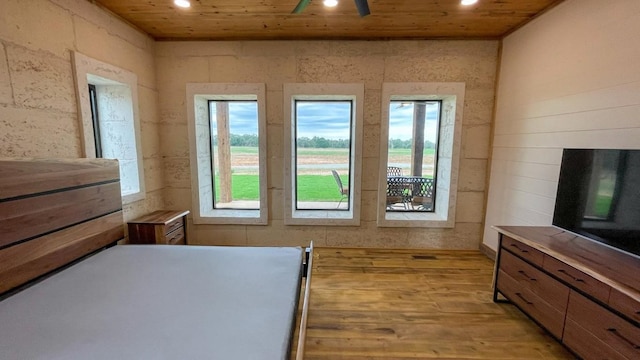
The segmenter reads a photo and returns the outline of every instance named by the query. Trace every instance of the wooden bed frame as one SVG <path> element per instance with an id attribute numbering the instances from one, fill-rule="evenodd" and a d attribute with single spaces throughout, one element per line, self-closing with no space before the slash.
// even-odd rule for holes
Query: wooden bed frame
<path id="1" fill-rule="evenodd" d="M 92 159 L 64 160 L 48 160 L 13 159 L 0 161 L 0 246 L 0 294 L 12 290 L 97 250 L 123 239 L 124 235 L 118 164 L 115 160 Z"/>
<path id="2" fill-rule="evenodd" d="M 0 300 L 36 282 L 47 275 L 104 248 L 115 244 L 124 238 L 124 227 L 120 188 L 118 160 L 94 159 L 52 160 L 32 159 L 0 159 L 0 251 Z M 303 359 L 313 254 L 311 246 L 306 265 L 306 280 L 299 331 L 296 359 Z"/>

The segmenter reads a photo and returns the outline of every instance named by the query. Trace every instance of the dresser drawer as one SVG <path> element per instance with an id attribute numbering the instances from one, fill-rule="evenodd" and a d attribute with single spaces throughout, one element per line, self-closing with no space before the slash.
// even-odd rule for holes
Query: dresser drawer
<path id="1" fill-rule="evenodd" d="M 628 359 L 640 359 L 640 328 L 636 326 L 576 292 L 572 291 L 570 295 L 569 304 L 567 312 L 567 319 L 570 319 L 585 330 L 600 339 Z"/>
<path id="2" fill-rule="evenodd" d="M 558 310 L 543 300 L 530 290 L 521 286 L 518 282 L 503 271 L 499 270 L 496 286 L 499 291 L 512 302 L 520 307 L 524 312 L 528 314 L 545 328 L 553 335 L 560 340 L 562 335 L 564 324 L 565 313 Z"/>
<path id="3" fill-rule="evenodd" d="M 532 263 L 539 266 L 542 266 L 544 257 L 543 253 L 533 248 L 503 234 L 502 239 L 502 248 L 503 248 Z"/>
<path id="4" fill-rule="evenodd" d="M 608 345 L 580 326 L 574 321 L 570 319 L 567 319 L 564 331 L 563 342 L 566 346 L 570 348 L 584 360 L 628 360 L 624 356 Z"/>
<path id="5" fill-rule="evenodd" d="M 166 244 L 173 245 L 184 245 L 185 243 L 185 236 L 184 227 L 179 227 L 172 232 L 166 235 Z"/>
<path id="6" fill-rule="evenodd" d="M 184 227 L 184 218 L 182 217 L 180 217 L 166 224 L 165 228 L 166 234 L 168 234 L 181 227 Z"/>
<path id="7" fill-rule="evenodd" d="M 569 287 L 556 280 L 517 257 L 504 250 L 501 255 L 500 264 L 500 269 L 506 273 L 519 283 L 522 287 L 528 289 L 544 300 L 555 308 L 564 313 L 566 310 L 569 294 Z"/>
<path id="8" fill-rule="evenodd" d="M 609 298 L 610 288 L 609 286 L 578 270 L 569 265 L 562 262 L 550 256 L 545 256 L 543 267 L 546 271 L 564 281 L 570 285 L 585 292 L 606 304 Z"/>
<path id="9" fill-rule="evenodd" d="M 609 299 L 609 305 L 614 309 L 618 311 L 636 322 L 640 323 L 640 301 L 635 300 L 627 295 L 612 288 Z"/>

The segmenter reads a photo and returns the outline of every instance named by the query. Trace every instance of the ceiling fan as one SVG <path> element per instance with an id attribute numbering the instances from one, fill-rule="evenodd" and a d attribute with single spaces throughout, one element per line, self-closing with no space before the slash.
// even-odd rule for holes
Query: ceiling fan
<path id="1" fill-rule="evenodd" d="M 370 14 L 370 12 L 368 4 L 368 0 L 354 0 L 355 3 L 359 14 L 362 18 Z M 301 13 L 307 6 L 311 1 L 312 0 L 300 0 L 298 4 L 291 13 L 297 14 Z"/>

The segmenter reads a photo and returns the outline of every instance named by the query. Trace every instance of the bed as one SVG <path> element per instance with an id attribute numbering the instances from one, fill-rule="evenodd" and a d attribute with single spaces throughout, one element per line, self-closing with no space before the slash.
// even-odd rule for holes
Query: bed
<path id="1" fill-rule="evenodd" d="M 308 302 L 312 251 L 296 247 L 225 247 L 146 245 L 113 245 L 124 237 L 117 162 L 108 160 L 25 160 L 0 160 L 0 294 L 0 359 L 288 359 L 292 354 L 292 339 L 296 327 L 300 327 L 295 359 L 302 359 Z M 303 278 L 305 282 L 304 299 L 300 299 Z M 302 303 L 302 311 L 298 312 L 298 303 Z"/>

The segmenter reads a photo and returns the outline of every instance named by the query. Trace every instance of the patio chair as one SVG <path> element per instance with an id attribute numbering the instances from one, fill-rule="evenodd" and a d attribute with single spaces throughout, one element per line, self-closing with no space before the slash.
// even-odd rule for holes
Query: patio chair
<path id="1" fill-rule="evenodd" d="M 413 209 L 421 210 L 426 211 L 433 211 L 434 189 L 434 184 L 433 179 L 425 178 L 417 178 L 419 179 L 414 179 L 411 203 Z"/>
<path id="2" fill-rule="evenodd" d="M 408 204 L 411 198 L 410 189 L 407 185 L 406 179 L 399 177 L 388 177 L 387 180 L 386 203 L 386 207 L 390 210 L 394 210 L 394 205 L 398 204 L 402 204 L 405 210 L 409 209 L 408 208 Z"/>
<path id="3" fill-rule="evenodd" d="M 399 167 L 389 166 L 387 168 L 387 177 L 399 176 L 403 176 L 402 171 L 403 170 Z"/>
<path id="4" fill-rule="evenodd" d="M 334 178 L 338 186 L 338 189 L 341 196 L 341 198 L 337 206 L 338 209 L 340 205 L 343 200 L 349 195 L 349 191 L 348 187 L 343 186 L 342 181 L 339 175 L 336 170 L 331 170 Z"/>

